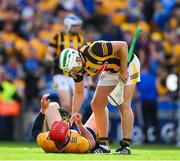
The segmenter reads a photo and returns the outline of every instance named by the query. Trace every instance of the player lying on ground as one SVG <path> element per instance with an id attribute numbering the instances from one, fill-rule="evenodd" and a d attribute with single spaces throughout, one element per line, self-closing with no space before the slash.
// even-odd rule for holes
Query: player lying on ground
<path id="1" fill-rule="evenodd" d="M 50 153 L 83 153 L 87 152 L 91 150 L 95 147 L 95 142 L 96 136 L 95 132 L 94 116 L 90 117 L 86 124 L 83 126 L 81 120 L 82 122 L 82 117 L 80 113 L 74 113 L 71 118 L 71 121 L 75 123 L 77 125 L 78 129 L 79 130 L 73 130 L 69 129 L 69 124 L 67 121 L 69 117 L 70 119 L 70 115 L 64 114 L 65 111 L 62 110 L 56 102 L 50 102 L 48 98 L 49 94 L 46 94 L 42 96 L 41 103 L 41 109 L 39 114 L 35 120 L 32 130 L 32 135 L 37 142 L 37 143 L 45 152 Z M 44 122 L 45 121 L 47 125 L 47 129 L 51 129 L 49 131 L 45 132 L 42 131 Z M 63 116 L 65 120 L 62 119 Z M 46 117 L 46 122 L 45 120 Z"/>

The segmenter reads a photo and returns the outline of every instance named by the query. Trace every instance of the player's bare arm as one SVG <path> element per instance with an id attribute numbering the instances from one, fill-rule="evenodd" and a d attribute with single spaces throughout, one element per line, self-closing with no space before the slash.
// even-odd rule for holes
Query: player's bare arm
<path id="1" fill-rule="evenodd" d="M 82 105 L 82 103 L 84 99 L 84 82 L 83 80 L 79 82 L 75 82 L 75 89 L 73 99 L 72 110 L 72 114 L 76 112 L 79 112 Z"/>
<path id="2" fill-rule="evenodd" d="M 111 41 L 111 42 L 113 49 L 113 54 L 115 54 L 120 60 L 120 69 L 119 78 L 124 82 L 126 82 L 128 78 L 127 66 L 128 58 L 128 47 L 126 42 L 122 41 Z"/>
<path id="3" fill-rule="evenodd" d="M 86 138 L 88 140 L 89 144 L 89 150 L 93 149 L 95 146 L 95 141 L 91 133 L 83 126 L 82 121 L 82 115 L 81 114 L 76 112 L 76 113 L 73 114 L 72 119 L 74 121 L 78 128 L 82 136 Z"/>
<path id="4" fill-rule="evenodd" d="M 50 100 L 48 99 L 49 95 L 50 94 L 44 94 L 41 99 L 41 107 L 40 112 L 35 121 L 32 129 L 32 135 L 36 141 L 38 135 L 42 132 L 42 129 L 45 117 L 46 112 L 49 106 Z"/>
<path id="5" fill-rule="evenodd" d="M 48 107 L 49 107 L 50 99 L 46 99 L 48 98 L 50 94 L 44 94 L 41 99 L 41 108 L 40 112 L 44 114 L 45 114 Z"/>

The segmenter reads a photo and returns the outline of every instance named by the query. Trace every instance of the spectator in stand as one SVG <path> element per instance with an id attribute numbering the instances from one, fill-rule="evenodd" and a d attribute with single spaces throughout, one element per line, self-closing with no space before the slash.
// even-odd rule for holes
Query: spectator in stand
<path id="1" fill-rule="evenodd" d="M 13 137 L 14 131 L 13 116 L 17 116 L 19 114 L 20 104 L 17 104 L 21 102 L 19 95 L 18 97 L 17 89 L 14 84 L 10 81 L 8 80 L 8 76 L 3 67 L 0 67 L 0 140 L 12 140 L 15 138 Z"/>
<path id="2" fill-rule="evenodd" d="M 145 136 L 144 144 L 149 142 L 147 132 L 149 125 L 153 126 L 155 130 L 155 134 L 156 138 L 155 137 L 155 142 L 158 142 L 159 140 L 158 126 L 157 115 L 157 99 L 158 97 L 156 85 L 156 76 L 152 73 L 146 68 L 143 68 L 141 72 L 141 81 L 138 85 L 137 83 L 137 88 L 139 92 L 139 98 L 141 102 L 141 106 L 142 110 L 144 124 L 143 129 Z"/>

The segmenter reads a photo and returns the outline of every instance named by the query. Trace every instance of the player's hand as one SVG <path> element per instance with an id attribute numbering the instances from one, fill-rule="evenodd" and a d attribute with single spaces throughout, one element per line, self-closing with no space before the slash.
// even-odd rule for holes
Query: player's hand
<path id="1" fill-rule="evenodd" d="M 50 99 L 46 99 L 48 98 L 50 94 L 44 94 L 41 99 L 41 112 L 45 114 L 48 107 L 49 107 Z"/>
<path id="2" fill-rule="evenodd" d="M 81 124 L 82 124 L 82 115 L 81 114 L 76 112 L 76 114 L 75 112 L 72 116 L 73 123 L 74 121 L 77 126 Z"/>
<path id="3" fill-rule="evenodd" d="M 127 70 L 123 71 L 120 71 L 119 74 L 119 79 L 121 79 L 125 84 L 127 82 L 128 78 L 129 75 Z"/>

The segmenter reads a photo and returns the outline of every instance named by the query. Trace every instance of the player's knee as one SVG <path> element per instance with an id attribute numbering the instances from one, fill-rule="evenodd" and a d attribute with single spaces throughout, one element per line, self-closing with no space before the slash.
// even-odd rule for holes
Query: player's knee
<path id="1" fill-rule="evenodd" d="M 122 103 L 120 107 L 120 111 L 123 111 L 131 109 L 131 107 L 130 103 L 125 102 L 123 103 Z"/>
<path id="2" fill-rule="evenodd" d="M 49 106 L 47 110 L 47 113 L 50 109 L 52 111 L 53 110 L 57 110 L 59 108 L 59 104 L 55 102 L 50 102 Z"/>

